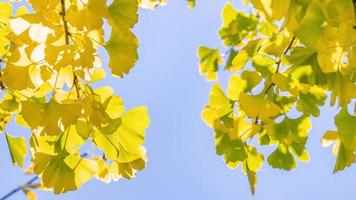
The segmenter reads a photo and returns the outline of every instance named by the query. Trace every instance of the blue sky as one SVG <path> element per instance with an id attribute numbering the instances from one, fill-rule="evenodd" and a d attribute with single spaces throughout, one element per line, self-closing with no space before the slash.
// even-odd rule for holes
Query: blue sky
<path id="1" fill-rule="evenodd" d="M 170 0 L 166 6 L 155 11 L 140 10 L 140 20 L 135 29 L 137 35 L 140 41 L 139 61 L 130 74 L 123 79 L 110 78 L 102 83 L 112 85 L 115 89 L 117 94 L 123 97 L 128 107 L 145 104 L 149 107 L 151 119 L 151 125 L 147 132 L 146 146 L 149 158 L 148 167 L 137 175 L 136 179 L 129 181 L 124 180 L 107 184 L 94 179 L 75 192 L 70 192 L 57 197 L 49 192 L 36 191 L 40 200 L 59 199 L 71 200 L 86 199 L 116 199 L 131 200 L 158 199 L 181 200 L 185 199 L 200 200 L 250 199 L 259 200 L 271 199 L 275 200 L 284 199 L 294 200 L 305 199 L 356 199 L 355 184 L 356 167 L 350 168 L 333 176 L 332 171 L 335 159 L 331 154 L 331 149 L 322 148 L 319 141 L 321 137 L 326 130 L 335 128 L 333 118 L 337 110 L 323 107 L 320 119 L 313 119 L 313 126 L 307 146 L 312 160 L 308 163 L 298 163 L 298 168 L 291 172 L 287 172 L 273 169 L 265 163 L 262 169 L 258 174 L 259 179 L 255 196 L 251 196 L 247 180 L 240 168 L 233 170 L 227 168 L 221 158 L 215 154 L 213 135 L 213 131 L 204 124 L 200 117 L 201 108 L 206 104 L 212 82 L 207 82 L 199 75 L 196 51 L 198 44 L 204 44 L 214 47 L 222 45 L 217 36 L 217 31 L 221 24 L 220 13 L 225 1 L 218 0 L 198 1 L 197 9 L 189 10 L 183 0 Z M 30 178 L 22 173 L 20 168 L 12 166 L 4 135 L 0 134 L 0 196 L 21 184 Z M 25 135 L 30 133 L 11 124 L 7 131 L 14 135 Z M 19 193 L 10 198 L 15 200 L 24 199 L 23 193 Z M 262 152 L 270 152 L 276 147 L 268 147 Z M 220 76 L 222 84 L 226 82 L 226 75 Z M 235 4 L 240 9 L 244 9 L 239 5 Z"/>

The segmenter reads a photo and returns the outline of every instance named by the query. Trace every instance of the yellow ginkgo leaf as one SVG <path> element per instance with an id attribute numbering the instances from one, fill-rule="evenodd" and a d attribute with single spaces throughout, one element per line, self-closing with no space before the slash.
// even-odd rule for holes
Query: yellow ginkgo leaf
<path id="1" fill-rule="evenodd" d="M 268 122 L 271 118 L 276 116 L 280 114 L 281 110 L 276 104 L 269 100 L 264 98 L 263 96 L 253 96 L 245 93 L 241 93 L 240 96 L 240 100 L 239 100 L 241 108 L 249 118 L 254 119 L 258 118 L 265 122 Z"/>
<path id="2" fill-rule="evenodd" d="M 26 196 L 28 200 L 37 200 L 37 196 L 33 191 L 26 189 L 22 189 L 22 190 Z"/>
<path id="3" fill-rule="evenodd" d="M 142 106 L 131 109 L 123 114 L 120 118 L 114 119 L 109 125 L 104 127 L 95 133 L 94 137 L 94 141 L 97 146 L 104 151 L 107 158 L 111 160 L 115 160 L 119 162 L 130 162 L 137 159 L 142 157 L 145 155 L 145 151 L 143 147 L 145 131 L 149 124 L 148 112 L 146 107 Z"/>
<path id="4" fill-rule="evenodd" d="M 214 49 L 203 46 L 200 46 L 198 50 L 198 56 L 200 60 L 199 69 L 201 74 L 205 76 L 207 80 L 215 80 L 217 77 L 217 72 L 219 68 L 219 64 L 223 63 L 222 62 L 222 59 L 219 52 L 219 49 Z"/>
<path id="5" fill-rule="evenodd" d="M 218 116 L 221 117 L 231 112 L 232 112 L 232 107 L 233 105 L 231 101 L 226 96 L 218 83 L 217 83 L 215 84 L 214 84 L 210 92 L 209 101 L 209 106 L 214 109 Z"/>
<path id="6" fill-rule="evenodd" d="M 27 147 L 25 138 L 20 137 L 22 138 L 13 137 L 7 134 L 5 134 L 8 146 L 12 161 L 14 165 L 17 164 L 21 167 L 23 167 L 23 165 L 24 159 L 27 154 Z"/>
<path id="7" fill-rule="evenodd" d="M 23 67 L 11 65 L 7 65 L 5 69 L 4 68 L 4 73 L 2 77 L 2 80 L 5 85 L 13 89 L 19 90 L 23 90 L 28 88 L 32 88 L 35 86 L 34 85 L 31 79 L 29 71 L 29 67 Z"/>
<path id="8" fill-rule="evenodd" d="M 57 135 L 63 132 L 69 125 L 74 124 L 77 120 L 79 116 L 81 111 L 80 106 L 77 102 L 67 102 L 59 103 L 54 100 L 48 103 L 44 103 L 31 101 L 26 101 L 22 102 L 22 109 L 21 114 L 25 121 L 29 124 L 32 129 L 43 128 L 44 133 L 51 135 Z"/>
<path id="9" fill-rule="evenodd" d="M 97 169 L 97 166 L 95 161 L 79 157 L 79 156 L 68 155 L 65 151 L 57 155 L 50 155 L 43 153 L 36 153 L 34 156 L 34 172 L 40 176 L 43 187 L 53 190 L 55 194 L 58 194 L 74 190 L 78 188 L 83 184 L 91 179 L 94 175 Z"/>
<path id="10" fill-rule="evenodd" d="M 244 91 L 245 90 L 247 86 L 247 82 L 239 76 L 237 75 L 232 75 L 229 80 L 227 91 L 229 99 L 236 101 L 240 98 L 239 97 L 240 93 Z"/>
<path id="11" fill-rule="evenodd" d="M 8 22 L 10 17 L 12 13 L 12 9 L 13 9 L 11 4 L 7 2 L 0 2 L 0 11 L 1 9 L 0 16 L 0 22 L 2 23 L 6 23 Z"/>

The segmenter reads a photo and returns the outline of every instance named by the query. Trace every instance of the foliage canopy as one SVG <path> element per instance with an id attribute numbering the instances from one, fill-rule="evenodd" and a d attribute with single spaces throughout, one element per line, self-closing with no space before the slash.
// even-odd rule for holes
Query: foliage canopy
<path id="1" fill-rule="evenodd" d="M 108 86 L 96 88 L 92 85 L 105 78 L 106 74 L 98 50 L 103 47 L 109 56 L 109 65 L 112 75 L 122 77 L 127 74 L 137 61 L 138 40 L 131 30 L 137 22 L 139 7 L 152 9 L 165 1 L 161 0 L 114 0 L 108 6 L 106 0 L 29 0 L 17 6 L 18 0 L 0 1 L 0 86 L 3 92 L 0 108 L 0 130 L 4 132 L 13 163 L 24 168 L 24 160 L 29 153 L 31 162 L 25 173 L 38 175 L 41 184 L 25 184 L 21 188 L 30 200 L 36 198 L 31 189 L 36 188 L 50 190 L 57 194 L 75 190 L 94 177 L 105 182 L 115 181 L 122 178 L 129 179 L 145 167 L 147 161 L 146 152 L 143 146 L 145 139 L 145 131 L 150 122 L 147 107 L 141 106 L 126 110 L 122 99 Z M 29 142 L 23 137 L 14 137 L 6 132 L 6 125 L 14 118 L 16 123 L 31 130 Z M 105 39 L 107 34 L 110 39 Z"/>
<path id="2" fill-rule="evenodd" d="M 109 56 L 108 67 L 112 75 L 121 78 L 128 74 L 138 59 L 138 41 L 132 30 L 138 20 L 138 8 L 153 9 L 167 2 L 163 0 L 114 0 L 108 5 L 107 0 L 28 0 L 26 6 L 12 6 L 21 0 L 0 1 L 0 87 L 2 91 L 2 99 L 0 103 L 0 129 L 4 134 L 13 163 L 23 168 L 28 154 L 30 163 L 25 172 L 40 177 L 40 184 L 26 184 L 20 188 L 30 199 L 36 199 L 33 188 L 53 191 L 57 194 L 75 190 L 94 177 L 105 182 L 115 181 L 121 178 L 130 179 L 146 166 L 147 159 L 144 147 L 145 131 L 150 123 L 147 107 L 139 106 L 126 111 L 123 100 L 109 86 L 94 88 L 95 83 L 107 77 L 97 50 L 103 47 Z M 356 96 L 356 0 L 243 0 L 245 6 L 251 8 L 249 12 L 235 10 L 231 3 L 227 3 L 222 12 L 223 24 L 218 32 L 224 47 L 218 48 L 198 47 L 199 71 L 207 80 L 215 82 L 211 90 L 208 104 L 203 108 L 202 117 L 205 123 L 214 130 L 216 153 L 222 156 L 227 166 L 233 169 L 240 165 L 247 177 L 253 195 L 257 182 L 257 174 L 265 161 L 275 169 L 290 170 L 297 168 L 297 161 L 308 162 L 309 156 L 306 146 L 312 118 L 320 115 L 320 108 L 329 100 L 330 106 L 338 106 L 339 112 L 335 117 L 336 130 L 327 131 L 321 139 L 322 146 L 333 146 L 332 152 L 336 157 L 334 172 L 342 170 L 356 162 L 356 116 L 350 110 Z M 18 124 L 30 130 L 29 142 L 23 137 L 15 137 L 6 132 L 6 126 L 13 119 Z M 217 81 L 220 68 L 231 73 L 226 91 Z M 275 150 L 266 157 L 257 150 L 266 145 L 275 145 Z M 195 0 L 186 0 L 190 8 L 195 7 Z"/>
<path id="3" fill-rule="evenodd" d="M 261 153 L 257 152 L 252 139 L 257 138 L 259 146 L 272 145 L 277 147 L 266 159 L 269 165 L 276 169 L 291 170 L 297 167 L 297 160 L 304 162 L 309 161 L 309 155 L 305 146 L 311 126 L 310 118 L 320 116 L 319 107 L 324 105 L 329 96 L 331 106 L 337 106 L 341 112 L 334 118 L 338 131 L 327 131 L 321 141 L 323 146 L 333 145 L 333 154 L 337 157 L 334 172 L 342 170 L 356 161 L 356 134 L 355 129 L 356 117 L 348 109 L 356 96 L 356 1 L 350 0 L 243 0 L 244 4 L 251 8 L 250 12 L 239 11 L 234 8 L 231 3 L 227 3 L 222 12 L 223 24 L 218 33 L 225 48 L 211 48 L 203 46 L 199 47 L 198 54 L 200 61 L 200 72 L 207 80 L 216 81 L 219 68 L 232 73 L 225 93 L 219 83 L 215 83 L 210 92 L 209 102 L 202 111 L 202 118 L 208 126 L 214 129 L 216 145 L 216 153 L 223 156 L 228 167 L 235 168 L 240 165 L 247 176 L 251 187 L 251 192 L 254 193 L 257 180 L 257 173 L 265 159 Z M 226 53 L 222 54 L 220 52 L 227 49 Z M 297 112 L 299 117 L 294 117 Z"/>

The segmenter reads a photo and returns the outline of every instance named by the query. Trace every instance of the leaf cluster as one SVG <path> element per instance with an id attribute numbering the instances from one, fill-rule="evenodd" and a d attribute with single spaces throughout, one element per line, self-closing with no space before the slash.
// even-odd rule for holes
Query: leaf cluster
<path id="1" fill-rule="evenodd" d="M 320 117 L 320 106 L 324 105 L 329 96 L 331 106 L 337 106 L 341 112 L 334 118 L 338 131 L 328 131 L 322 139 L 323 146 L 327 146 L 334 143 L 333 153 L 337 156 L 334 172 L 341 170 L 355 162 L 355 137 L 356 133 L 354 128 L 356 117 L 348 112 L 348 107 L 356 96 L 355 76 L 356 72 L 356 19 L 355 14 L 356 6 L 352 0 L 331 0 L 327 1 L 311 0 L 244 0 L 245 5 L 254 8 L 249 12 L 235 10 L 231 3 L 227 3 L 222 12 L 223 24 L 218 33 L 225 47 L 217 48 L 199 47 L 198 54 L 200 61 L 200 72 L 207 80 L 216 81 L 220 67 L 231 73 L 225 94 L 219 83 L 215 83 L 210 93 L 209 103 L 205 106 L 202 112 L 202 117 L 208 126 L 214 129 L 217 155 L 223 155 L 226 163 L 230 168 L 234 168 L 241 164 L 244 172 L 247 176 L 253 193 L 256 183 L 256 173 L 261 167 L 265 157 L 252 146 L 252 139 L 257 138 L 259 146 L 270 145 L 276 146 L 275 150 L 266 158 L 268 164 L 275 168 L 286 170 L 291 170 L 297 167 L 296 159 L 305 163 L 310 159 L 306 146 L 309 131 L 311 127 L 310 117 Z"/>
<path id="2" fill-rule="evenodd" d="M 5 134 L 13 163 L 23 168 L 27 154 L 31 161 L 25 172 L 29 174 L 34 174 L 40 178 L 40 184 L 25 185 L 21 188 L 30 199 L 36 199 L 35 195 L 31 190 L 35 188 L 52 191 L 57 194 L 75 190 L 94 177 L 106 182 L 123 178 L 130 179 L 146 166 L 147 158 L 143 145 L 145 141 L 145 132 L 150 122 L 147 108 L 143 105 L 125 111 L 123 99 L 116 95 L 111 87 L 107 86 L 97 88 L 93 85 L 107 76 L 98 51 L 103 48 L 109 56 L 109 68 L 113 76 L 122 77 L 130 72 L 138 58 L 138 41 L 132 30 L 138 19 L 138 8 L 143 7 L 152 9 L 165 1 L 147 0 L 114 0 L 109 6 L 105 0 L 29 0 L 21 6 L 14 6 L 18 1 L 10 1 L 0 2 L 0 86 L 3 98 L 0 103 L 0 130 L 6 132 L 6 126 L 13 119 L 18 124 L 30 130 L 30 136 L 18 137 Z M 110 39 L 105 39 L 107 34 Z"/>

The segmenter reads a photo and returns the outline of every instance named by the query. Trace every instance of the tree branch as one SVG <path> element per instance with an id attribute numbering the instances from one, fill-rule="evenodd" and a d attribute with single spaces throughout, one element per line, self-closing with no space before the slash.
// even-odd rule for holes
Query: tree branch
<path id="1" fill-rule="evenodd" d="M 0 88 L 1 90 L 5 90 L 6 88 L 2 80 L 2 73 L 0 70 Z M 2 63 L 4 61 L 1 57 L 0 59 L 0 63 Z"/>
<path id="2" fill-rule="evenodd" d="M 70 43 L 70 35 L 71 35 L 69 31 L 68 24 L 67 20 L 65 19 L 66 13 L 66 11 L 65 0 L 61 0 L 61 13 L 60 13 L 62 17 L 63 24 L 65 33 L 65 39 L 66 45 L 69 45 Z M 74 85 L 76 90 L 78 100 L 80 98 L 79 91 L 80 91 L 79 80 L 75 73 L 73 72 L 74 77 L 73 82 Z"/>
<path id="3" fill-rule="evenodd" d="M 70 33 L 68 28 L 68 24 L 65 18 L 66 14 L 65 4 L 65 0 L 61 0 L 61 12 L 62 20 L 64 25 L 65 37 L 65 41 L 68 46 L 69 42 L 69 39 Z"/>
<path id="4" fill-rule="evenodd" d="M 293 37 L 286 49 L 285 49 L 279 59 L 276 63 L 276 69 L 275 73 L 278 73 L 280 69 L 282 60 L 282 57 L 285 56 L 292 47 L 296 40 L 296 36 L 293 36 Z M 265 96 L 272 88 L 275 84 L 272 82 L 267 88 L 264 93 Z M 258 124 L 259 116 L 257 116 L 255 120 L 255 124 Z M 355 1 L 356 1 L 356 0 L 353 0 Z"/>
<path id="5" fill-rule="evenodd" d="M 276 63 L 277 67 L 275 73 L 278 73 L 280 69 L 282 58 L 281 60 L 282 56 L 285 56 L 292 47 L 296 39 L 296 38 L 294 35 L 293 37 L 287 48 L 285 49 L 283 53 L 279 59 Z M 271 83 L 267 88 L 265 92 L 266 95 L 269 91 L 274 85 L 274 83 Z"/>
<path id="6" fill-rule="evenodd" d="M 40 178 L 37 176 L 35 176 L 24 184 L 14 189 L 2 197 L 1 196 L 0 200 L 4 200 L 8 198 L 21 190 L 27 185 L 31 185 L 32 184 L 37 180 Z"/>
<path id="7" fill-rule="evenodd" d="M 60 15 L 61 15 L 64 27 L 65 35 L 65 41 L 66 45 L 69 45 L 70 43 L 69 39 L 71 34 L 70 33 L 68 27 L 68 23 L 65 18 L 66 15 L 65 0 L 61 0 L 61 11 Z M 28 181 L 14 189 L 2 197 L 1 196 L 0 200 L 5 200 L 20 191 L 28 185 L 30 185 L 34 183 L 35 181 L 39 179 L 39 176 L 35 176 Z M 77 96 L 79 99 L 79 91 L 78 78 L 73 71 L 74 77 L 73 84 L 74 84 L 77 91 Z M 80 156 L 82 157 L 87 157 L 88 155 L 89 154 L 85 153 Z M 2 90 L 3 86 L 2 82 L 0 82 L 0 83 L 0 87 Z M 1 78 L 1 73 L 0 76 Z"/>

